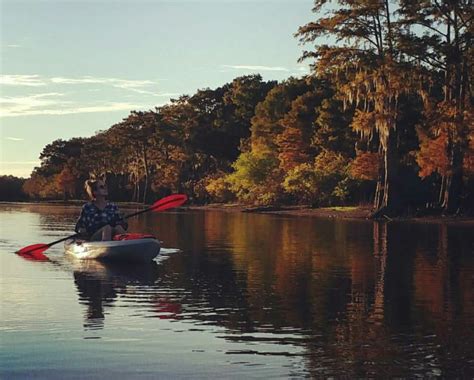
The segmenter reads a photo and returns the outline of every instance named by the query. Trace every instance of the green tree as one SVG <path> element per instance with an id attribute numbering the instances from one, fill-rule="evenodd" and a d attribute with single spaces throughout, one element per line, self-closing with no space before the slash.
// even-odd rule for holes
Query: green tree
<path id="1" fill-rule="evenodd" d="M 324 150 L 315 158 L 314 163 L 306 163 L 299 165 L 288 171 L 283 184 L 283 188 L 291 195 L 298 199 L 299 203 L 310 203 L 314 206 L 323 206 L 328 205 L 341 204 L 345 202 L 349 199 L 355 185 L 355 182 L 350 179 L 349 172 L 349 160 L 340 153 Z"/>
<path id="2" fill-rule="evenodd" d="M 47 145 L 43 149 L 39 157 L 41 161 L 40 167 L 34 169 L 36 173 L 44 176 L 48 176 L 60 173 L 70 158 L 79 158 L 84 144 L 84 138 L 73 138 L 69 140 L 58 139 Z"/>
<path id="3" fill-rule="evenodd" d="M 315 121 L 315 126 L 314 133 L 312 137 L 312 144 L 318 153 L 324 149 L 337 152 L 341 152 L 348 157 L 354 157 L 356 141 L 356 135 L 350 127 L 353 114 L 353 109 L 344 109 L 341 101 L 332 96 L 323 100 L 317 111 L 317 117 Z"/>
<path id="4" fill-rule="evenodd" d="M 281 121 L 291 108 L 292 102 L 299 96 L 309 91 L 311 87 L 307 83 L 305 79 L 290 78 L 270 90 L 264 100 L 255 107 L 255 115 L 251 121 L 251 150 L 255 152 L 266 151 L 266 152 L 275 151 L 277 147 L 275 141 L 275 137 L 282 132 L 283 128 Z"/>
<path id="5" fill-rule="evenodd" d="M 230 112 L 223 112 L 216 121 L 216 124 L 225 126 L 226 133 L 233 137 L 234 145 L 237 149 L 233 150 L 236 154 L 231 158 L 235 160 L 243 147 L 249 147 L 248 141 L 251 133 L 251 121 L 255 114 L 255 109 L 258 104 L 264 100 L 270 90 L 276 86 L 276 81 L 263 82 L 261 75 L 249 75 L 236 78 L 232 81 L 229 88 L 224 95 L 224 102 Z"/>
<path id="6" fill-rule="evenodd" d="M 232 165 L 235 171 L 226 177 L 226 180 L 230 185 L 231 190 L 235 193 L 239 201 L 246 203 L 257 204 L 262 204 L 262 205 L 274 203 L 278 201 L 281 190 L 279 179 L 281 175 L 279 172 L 279 161 L 274 155 L 263 152 L 244 152 L 239 157 L 236 162 Z"/>
<path id="7" fill-rule="evenodd" d="M 24 179 L 9 175 L 0 175 L 0 201 L 18 201 L 24 200 L 28 197 L 23 190 L 23 186 L 26 180 Z"/>

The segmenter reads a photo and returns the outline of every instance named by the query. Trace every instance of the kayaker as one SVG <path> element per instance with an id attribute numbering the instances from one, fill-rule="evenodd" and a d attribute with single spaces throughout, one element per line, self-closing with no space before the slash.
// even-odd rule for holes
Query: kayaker
<path id="1" fill-rule="evenodd" d="M 108 190 L 104 181 L 100 180 L 87 180 L 85 183 L 85 189 L 91 201 L 83 205 L 79 219 L 76 224 L 75 231 L 78 233 L 83 234 L 86 239 L 93 241 L 104 241 L 111 240 L 115 235 L 125 233 L 128 227 L 128 225 L 120 213 L 117 205 L 107 201 L 108 194 Z"/>

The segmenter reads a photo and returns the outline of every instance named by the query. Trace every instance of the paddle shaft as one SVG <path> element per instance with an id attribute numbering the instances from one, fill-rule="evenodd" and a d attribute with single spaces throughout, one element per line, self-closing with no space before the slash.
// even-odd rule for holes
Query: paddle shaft
<path id="1" fill-rule="evenodd" d="M 143 210 L 137 212 L 124 216 L 124 219 L 128 219 L 128 218 L 142 214 L 146 212 L 151 211 L 156 208 L 152 207 L 148 207 L 150 208 L 147 208 Z"/>
<path id="2" fill-rule="evenodd" d="M 178 201 L 175 199 L 171 199 L 168 201 L 158 203 L 160 204 L 154 205 L 145 209 L 128 215 L 123 218 L 125 219 L 145 213 L 149 211 L 157 210 L 157 211 L 162 208 L 167 209 L 169 205 L 170 205 L 177 202 Z M 183 202 L 179 201 L 178 202 L 182 203 Z"/>
<path id="3" fill-rule="evenodd" d="M 67 237 L 57 240 L 46 245 L 49 247 L 50 247 L 58 243 L 65 241 L 69 239 L 71 239 L 80 235 L 81 234 L 78 233 L 71 235 Z"/>

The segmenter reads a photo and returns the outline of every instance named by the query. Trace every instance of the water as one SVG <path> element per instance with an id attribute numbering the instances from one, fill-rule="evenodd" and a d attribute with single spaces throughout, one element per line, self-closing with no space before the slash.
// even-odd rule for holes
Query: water
<path id="1" fill-rule="evenodd" d="M 0 378 L 22 378 L 208 378 L 403 377 L 473 378 L 474 372 L 474 225 L 459 225 L 344 221 L 209 211 L 170 212 L 145 214 L 130 221 L 130 230 L 156 234 L 163 242 L 164 249 L 158 259 L 149 265 L 112 265 L 93 261 L 79 262 L 65 256 L 61 244 L 48 250 L 49 262 L 27 261 L 11 252 L 28 244 L 50 242 L 71 234 L 78 207 L 0 204 L 1 332 Z"/>

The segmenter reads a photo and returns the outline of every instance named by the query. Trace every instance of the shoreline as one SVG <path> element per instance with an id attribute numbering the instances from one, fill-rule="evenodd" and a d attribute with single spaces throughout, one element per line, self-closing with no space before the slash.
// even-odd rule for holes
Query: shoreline
<path id="1" fill-rule="evenodd" d="M 373 209 L 369 206 L 326 207 L 320 208 L 312 208 L 308 206 L 256 207 L 248 207 L 237 204 L 211 204 L 200 206 L 191 205 L 184 208 L 191 210 L 205 210 L 229 212 L 237 212 L 252 213 L 299 217 L 303 217 L 350 220 L 369 221 L 403 222 L 430 223 L 444 223 L 466 225 L 470 225 L 474 226 L 474 217 L 458 216 L 442 216 L 438 215 L 424 216 L 398 217 L 379 219 L 371 219 L 370 215 Z"/>
<path id="2" fill-rule="evenodd" d="M 390 222 L 440 223 L 456 224 L 463 225 L 470 225 L 474 226 L 474 217 L 460 216 L 446 216 L 436 215 L 418 216 L 386 217 L 383 219 L 371 219 L 370 216 L 372 210 L 371 206 L 356 206 L 312 208 L 308 206 L 272 206 L 252 207 L 234 203 L 234 204 L 213 203 L 206 205 L 187 205 L 177 208 L 177 210 L 233 212 L 267 214 L 284 216 L 352 220 L 366 221 L 375 220 Z M 24 202 L 20 201 L 14 202 L 0 201 L 0 205 L 10 205 L 14 204 L 23 205 L 45 205 L 74 206 L 81 207 L 87 200 L 76 200 L 58 201 L 35 201 Z M 127 208 L 144 209 L 149 206 L 141 203 L 131 202 L 115 202 L 122 208 Z"/>

